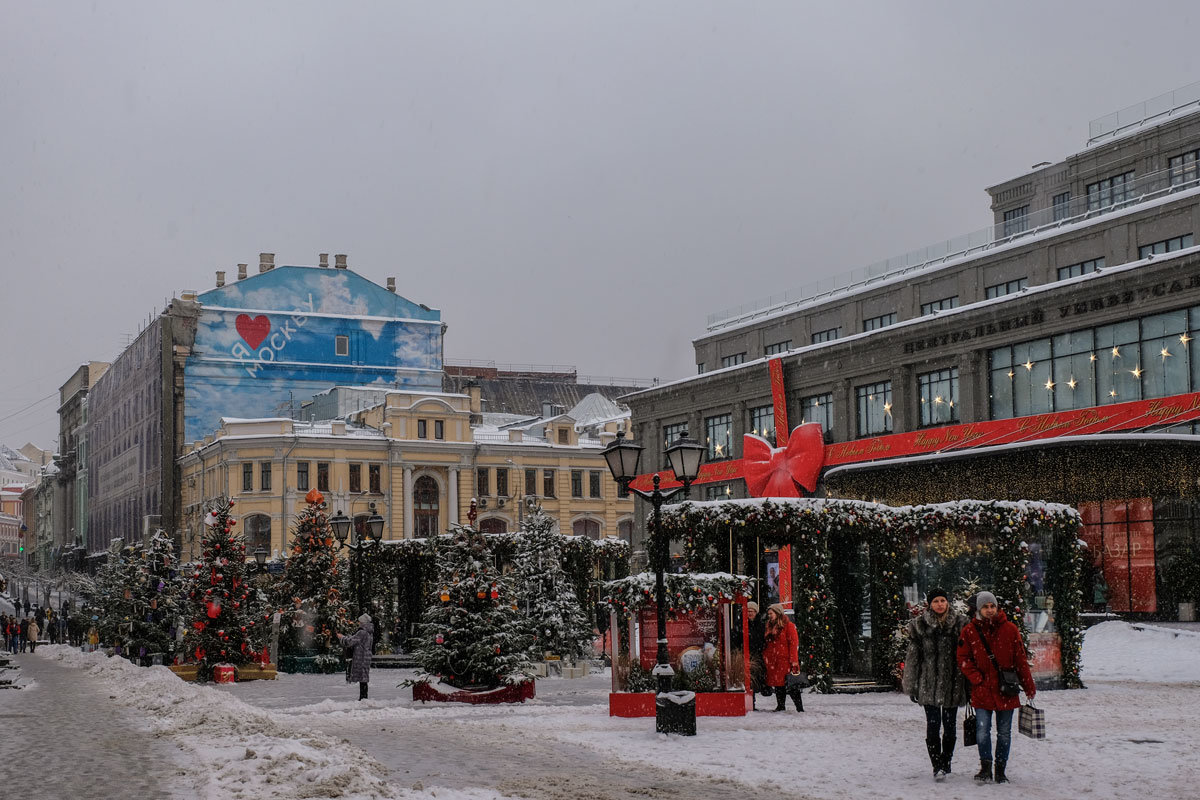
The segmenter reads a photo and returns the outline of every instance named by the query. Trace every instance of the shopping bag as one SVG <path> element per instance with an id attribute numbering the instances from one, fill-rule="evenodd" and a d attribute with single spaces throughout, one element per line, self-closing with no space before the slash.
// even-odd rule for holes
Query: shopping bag
<path id="1" fill-rule="evenodd" d="M 1034 739 L 1045 739 L 1046 735 L 1044 710 L 1034 707 L 1030 702 L 1020 707 L 1019 714 L 1018 729 L 1021 734 Z"/>
<path id="2" fill-rule="evenodd" d="M 977 740 L 976 715 L 973 708 L 968 706 L 967 712 L 963 720 L 963 746 L 968 747 L 977 746 Z"/>

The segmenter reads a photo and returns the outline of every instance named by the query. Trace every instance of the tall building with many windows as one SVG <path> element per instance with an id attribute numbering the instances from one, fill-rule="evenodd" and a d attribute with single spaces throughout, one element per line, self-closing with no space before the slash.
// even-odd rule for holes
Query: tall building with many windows
<path id="1" fill-rule="evenodd" d="M 774 434 L 778 397 L 790 426 L 817 421 L 826 435 L 820 493 L 902 503 L 985 497 L 1062 501 L 1079 506 L 1096 560 L 1097 599 L 1117 611 L 1173 613 L 1173 594 L 1162 569 L 1182 542 L 1200 544 L 1200 351 L 1200 89 L 1200 84 L 1146 104 L 1146 112 L 1127 125 L 1115 116 L 1095 121 L 1085 149 L 990 188 L 992 226 L 788 295 L 787 302 L 770 301 L 712 315 L 694 345 L 698 376 L 628 395 L 638 442 L 659 444 L 684 428 L 707 445 L 709 461 L 731 461 L 692 491 L 693 498 L 746 496 L 737 466 L 744 433 Z M 661 447 L 647 446 L 648 467 L 663 469 Z"/>

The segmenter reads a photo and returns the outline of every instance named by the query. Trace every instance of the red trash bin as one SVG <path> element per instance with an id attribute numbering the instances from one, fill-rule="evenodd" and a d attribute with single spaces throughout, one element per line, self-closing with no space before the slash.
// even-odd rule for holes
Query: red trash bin
<path id="1" fill-rule="evenodd" d="M 234 683 L 236 680 L 236 671 L 234 666 L 227 664 L 222 664 L 214 666 L 213 674 L 215 683 Z"/>

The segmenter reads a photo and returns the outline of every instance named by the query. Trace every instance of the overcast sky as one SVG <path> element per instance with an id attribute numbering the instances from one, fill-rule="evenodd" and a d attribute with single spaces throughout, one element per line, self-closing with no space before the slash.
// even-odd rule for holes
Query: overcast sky
<path id="1" fill-rule="evenodd" d="M 55 447 L 57 388 L 84 360 L 109 360 L 174 293 L 212 288 L 215 273 L 274 251 L 277 264 L 316 265 L 318 252 L 347 253 L 351 267 L 378 284 L 395 275 L 400 294 L 443 311 L 447 358 L 577 366 L 581 374 L 676 378 L 695 372 L 690 340 L 704 332 L 707 314 L 989 225 L 987 186 L 1084 148 L 1089 120 L 1198 80 L 1195 3 L 926 3 L 542 2 L 308 3 L 0 2 L 0 250 L 3 254 L 0 442 Z"/>

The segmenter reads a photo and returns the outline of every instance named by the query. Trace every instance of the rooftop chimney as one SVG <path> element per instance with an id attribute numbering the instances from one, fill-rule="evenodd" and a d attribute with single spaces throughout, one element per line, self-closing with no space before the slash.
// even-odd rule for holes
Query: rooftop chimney
<path id="1" fill-rule="evenodd" d="M 244 263 L 241 263 L 237 265 L 238 267 L 238 280 L 244 280 L 247 276 L 248 264 Z"/>
<path id="2" fill-rule="evenodd" d="M 328 268 L 329 264 L 328 263 L 329 253 L 320 253 L 319 256 L 319 268 Z"/>
<path id="3" fill-rule="evenodd" d="M 347 254 L 335 254 L 335 269 L 347 269 Z"/>
<path id="4" fill-rule="evenodd" d="M 216 287 L 219 288 L 225 285 L 225 271 L 216 271 Z"/>
<path id="5" fill-rule="evenodd" d="M 260 274 L 269 271 L 274 268 L 274 253 L 260 253 Z"/>
<path id="6" fill-rule="evenodd" d="M 388 277 L 386 282 L 388 291 L 394 293 L 396 292 L 396 281 L 395 277 Z"/>

